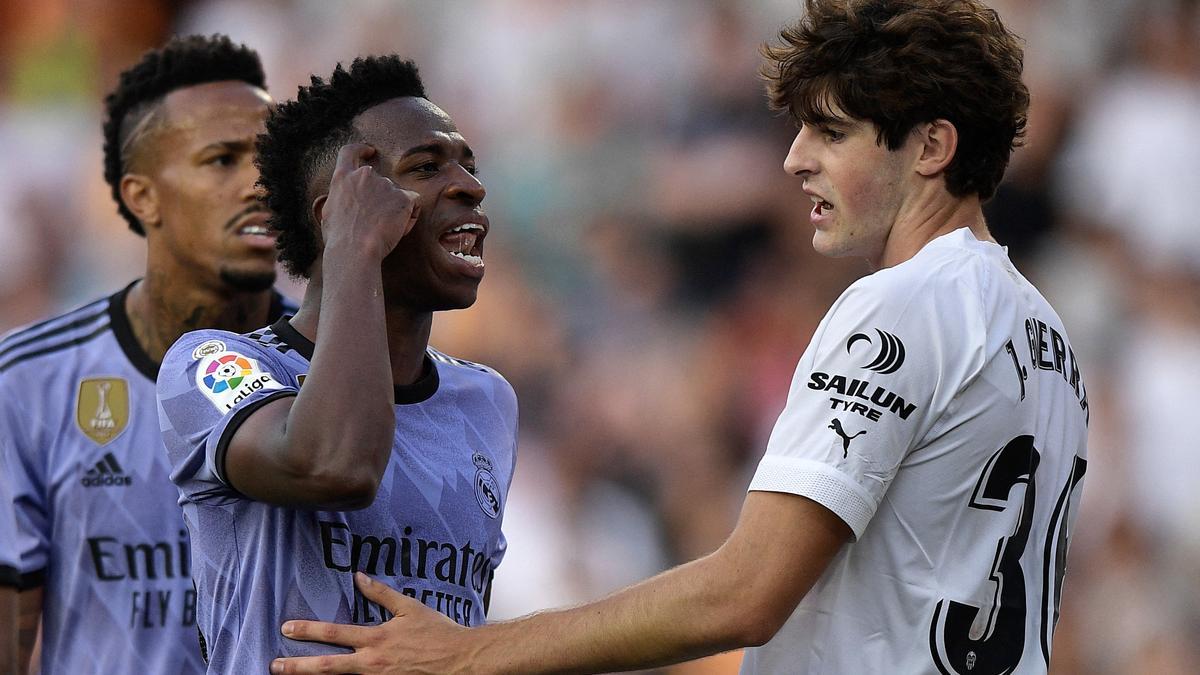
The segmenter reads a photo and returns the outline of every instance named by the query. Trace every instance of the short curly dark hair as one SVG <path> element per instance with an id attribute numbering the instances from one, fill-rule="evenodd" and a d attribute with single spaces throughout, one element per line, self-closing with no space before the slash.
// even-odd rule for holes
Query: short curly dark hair
<path id="1" fill-rule="evenodd" d="M 950 120 L 958 132 L 957 152 L 945 173 L 947 191 L 959 197 L 976 193 L 983 201 L 991 198 L 1002 178 L 1013 149 L 1019 145 L 1026 125 L 1029 94 L 1022 80 L 1023 52 L 1019 39 L 1003 25 L 997 13 L 976 0 L 806 0 L 804 18 L 780 32 L 781 43 L 763 48 L 767 61 L 763 69 L 772 108 L 787 112 L 796 122 L 819 125 L 832 121 L 835 107 L 854 118 L 870 121 L 878 129 L 879 141 L 894 151 L 902 145 L 907 134 L 918 125 L 938 119 Z"/>
<path id="2" fill-rule="evenodd" d="M 353 121 L 362 112 L 385 101 L 403 97 L 427 98 L 416 64 L 395 55 L 357 57 L 347 70 L 339 63 L 328 81 L 312 75 L 310 86 L 300 87 L 296 99 L 276 107 L 267 119 L 266 132 L 258 137 L 256 159 L 260 172 L 260 185 L 265 189 L 267 205 L 272 213 L 270 224 L 278 233 L 277 243 L 281 261 L 292 276 L 307 278 L 319 253 L 319 224 L 314 221 L 308 207 L 316 195 L 310 192 L 315 178 L 332 169 L 339 147 L 354 139 Z"/>
<path id="3" fill-rule="evenodd" d="M 175 90 L 206 83 L 224 81 L 240 81 L 265 90 L 265 75 L 258 54 L 244 45 L 234 43 L 225 35 L 215 34 L 211 36 L 192 35 L 172 38 L 161 48 L 145 52 L 137 64 L 121 73 L 117 87 L 105 98 L 104 145 L 104 175 L 120 213 L 135 233 L 145 236 L 144 227 L 122 201 L 119 188 L 121 177 L 128 171 L 135 152 L 165 96 Z"/>

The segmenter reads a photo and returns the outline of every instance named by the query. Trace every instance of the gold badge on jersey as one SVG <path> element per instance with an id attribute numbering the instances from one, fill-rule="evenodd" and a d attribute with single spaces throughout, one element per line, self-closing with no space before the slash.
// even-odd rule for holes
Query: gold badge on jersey
<path id="1" fill-rule="evenodd" d="M 105 378 L 88 378 L 81 381 L 77 401 L 76 422 L 83 433 L 99 445 L 103 446 L 118 436 L 127 426 L 129 419 L 129 391 L 127 381 L 121 378 L 109 377 Z"/>

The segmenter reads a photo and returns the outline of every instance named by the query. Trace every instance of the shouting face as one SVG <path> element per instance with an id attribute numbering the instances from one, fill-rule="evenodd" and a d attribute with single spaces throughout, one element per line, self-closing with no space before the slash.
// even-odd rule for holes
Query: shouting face
<path id="1" fill-rule="evenodd" d="M 490 226 L 481 206 L 486 191 L 477 177 L 474 153 L 447 114 L 424 98 L 404 97 L 388 100 L 363 112 L 353 123 L 358 135 L 379 152 L 372 160 L 375 170 L 399 187 L 419 194 L 417 222 L 384 260 L 384 285 L 388 303 L 421 312 L 463 308 L 473 304 L 484 272 L 483 243 Z"/>

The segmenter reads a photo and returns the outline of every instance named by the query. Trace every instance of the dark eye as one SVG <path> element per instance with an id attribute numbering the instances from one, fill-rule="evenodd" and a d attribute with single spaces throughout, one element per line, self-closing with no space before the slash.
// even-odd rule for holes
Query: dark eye
<path id="1" fill-rule="evenodd" d="M 845 133 L 840 131 L 828 128 L 823 128 L 822 132 L 830 141 L 837 142 L 845 138 Z"/>
<path id="2" fill-rule="evenodd" d="M 431 162 L 426 162 L 414 167 L 415 170 L 422 173 L 436 173 L 440 167 L 436 162 L 429 161 Z"/>
<path id="3" fill-rule="evenodd" d="M 466 164 L 462 166 L 468 173 L 474 176 L 479 174 L 479 169 L 473 164 Z"/>
<path id="4" fill-rule="evenodd" d="M 220 153 L 205 160 L 204 164 L 226 167 L 234 165 L 236 161 L 236 159 L 232 153 Z"/>

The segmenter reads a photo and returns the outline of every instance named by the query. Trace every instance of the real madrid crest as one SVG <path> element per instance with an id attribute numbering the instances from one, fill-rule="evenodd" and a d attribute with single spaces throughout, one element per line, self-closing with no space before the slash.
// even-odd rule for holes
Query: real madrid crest
<path id="1" fill-rule="evenodd" d="M 87 378 L 80 382 L 76 408 L 76 422 L 82 432 L 99 445 L 104 446 L 118 436 L 127 426 L 129 419 L 129 391 L 127 381 L 121 378 L 109 377 L 105 378 Z"/>
<path id="2" fill-rule="evenodd" d="M 474 482 L 474 490 L 477 501 L 485 514 L 492 518 L 498 518 L 501 508 L 501 497 L 499 484 L 493 473 L 493 466 L 490 460 L 481 454 L 475 452 L 472 458 L 477 470 Z"/>

